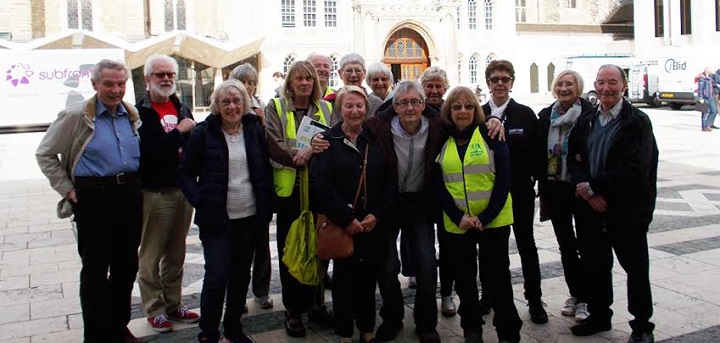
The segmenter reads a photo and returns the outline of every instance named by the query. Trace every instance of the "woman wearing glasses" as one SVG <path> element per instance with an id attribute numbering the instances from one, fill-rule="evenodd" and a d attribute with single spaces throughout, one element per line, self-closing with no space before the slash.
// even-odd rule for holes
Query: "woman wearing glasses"
<path id="1" fill-rule="evenodd" d="M 257 116 L 252 113 L 249 94 L 244 86 L 237 80 L 228 80 L 219 85 L 211 96 L 211 114 L 193 130 L 186 145 L 178 172 L 178 181 L 186 197 L 196 210 L 195 223 L 199 226 L 205 261 L 205 272 L 201 297 L 201 312 L 199 342 L 218 342 L 220 335 L 218 328 L 225 303 L 223 323 L 225 343 L 254 342 L 244 333 L 240 319 L 245 301 L 253 256 L 255 236 L 266 230 L 271 219 L 272 185 L 271 167 L 268 162 L 264 131 Z"/>
<path id="2" fill-rule="evenodd" d="M 513 200 L 514 223 L 512 227 L 520 256 L 524 280 L 525 298 L 528 302 L 529 310 L 532 322 L 539 324 L 547 323 L 548 319 L 542 300 L 541 279 L 537 250 L 534 239 L 533 226 L 535 196 L 534 185 L 542 171 L 545 144 L 539 122 L 534 112 L 529 107 L 519 104 L 509 96 L 514 83 L 515 73 L 512 63 L 506 60 L 493 60 L 487 67 L 485 73 L 486 81 L 492 97 L 483 107 L 483 111 L 493 117 L 497 117 L 503 122 L 510 156 L 512 175 L 511 192 Z M 486 276 L 481 273 L 480 280 L 484 284 Z M 492 298 L 486 300 L 493 302 Z M 484 298 L 488 295 L 483 293 Z"/>
<path id="3" fill-rule="evenodd" d="M 490 137 L 485 122 L 485 116 L 472 89 L 460 86 L 450 92 L 441 110 L 441 118 L 448 122 L 452 132 L 437 156 L 434 180 L 434 187 L 442 209 L 442 226 L 447 234 L 444 242 L 448 250 L 447 255 L 451 272 L 455 277 L 456 291 L 460 299 L 459 313 L 466 343 L 482 342 L 482 329 L 483 321 L 477 286 L 478 263 L 486 278 L 482 281 L 483 291 L 492 295 L 491 306 L 495 312 L 493 321 L 500 342 L 519 342 L 522 323 L 515 308 L 509 266 L 508 245 L 510 226 L 513 222 L 512 200 L 510 196 L 511 174 L 509 150 L 505 142 Z"/>

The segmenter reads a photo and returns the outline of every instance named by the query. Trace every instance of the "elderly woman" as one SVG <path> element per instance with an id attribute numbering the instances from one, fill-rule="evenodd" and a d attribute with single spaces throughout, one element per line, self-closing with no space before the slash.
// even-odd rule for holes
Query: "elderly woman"
<path id="1" fill-rule="evenodd" d="M 339 62 L 339 75 L 345 86 L 354 85 L 365 91 L 362 84 L 366 74 L 365 61 L 363 57 L 357 53 L 349 53 L 341 58 Z M 382 100 L 374 95 L 367 95 L 369 102 L 369 107 L 367 111 L 367 115 L 375 115 L 375 114 L 382 104 Z M 339 109 L 335 106 L 330 124 L 334 125 L 342 120 Z M 331 94 L 323 98 L 332 103 L 335 101 L 337 94 Z"/>
<path id="2" fill-rule="evenodd" d="M 443 97 L 449 86 L 447 74 L 444 70 L 437 66 L 433 66 L 426 69 L 420 76 L 420 82 L 423 88 L 426 98 L 426 103 L 435 109 L 440 112 L 443 102 Z"/>
<path id="3" fill-rule="evenodd" d="M 312 148 L 300 149 L 296 147 L 297 130 L 304 116 L 327 125 L 331 114 L 330 104 L 320 99 L 321 89 L 316 71 L 312 64 L 306 61 L 297 61 L 291 65 L 283 88 L 284 96 L 270 100 L 265 110 L 267 123 L 267 140 L 270 162 L 273 167 L 273 175 L 275 190 L 277 197 L 277 240 L 278 260 L 282 261 L 286 239 L 292 223 L 300 214 L 299 183 L 297 169 L 306 168 L 312 156 Z M 302 284 L 289 273 L 285 263 L 280 263 L 280 276 L 282 287 L 282 299 L 286 312 L 285 329 L 289 336 L 302 337 L 306 335 L 306 330 L 301 320 L 301 315 L 311 309 L 316 288 Z M 322 303 L 322 289 L 318 287 L 315 304 L 316 310 L 311 312 L 310 320 L 329 324 L 333 319 Z M 311 178 L 311 190 L 313 185 Z"/>
<path id="4" fill-rule="evenodd" d="M 251 103 L 250 105 L 253 112 L 260 117 L 261 123 L 265 127 L 265 119 L 264 112 L 265 104 L 256 94 L 259 76 L 257 70 L 250 63 L 243 63 L 233 69 L 228 78 L 240 81 L 246 88 L 250 96 Z"/>
<path id="5" fill-rule="evenodd" d="M 220 336 L 218 328 L 223 310 L 223 303 L 225 299 L 225 314 L 223 320 L 224 342 L 254 342 L 244 332 L 240 321 L 247 291 L 254 246 L 255 236 L 263 233 L 267 228 L 271 219 L 272 180 L 265 142 L 265 134 L 257 116 L 251 114 L 250 97 L 245 87 L 237 80 L 228 80 L 219 85 L 211 97 L 211 114 L 193 130 L 185 148 L 178 172 L 178 181 L 188 200 L 196 210 L 195 223 L 199 226 L 205 261 L 205 272 L 201 297 L 201 308 L 200 331 L 198 338 L 200 342 L 217 342 Z"/>
<path id="6" fill-rule="evenodd" d="M 385 237 L 387 233 L 383 226 L 392 204 L 397 184 L 396 175 L 379 146 L 363 124 L 369 104 L 365 91 L 356 86 L 346 86 L 339 91 L 336 103 L 344 119 L 322 135 L 330 142 L 329 149 L 316 157 L 314 168 L 317 174 L 318 189 L 324 200 L 319 204 L 320 212 L 325 213 L 331 221 L 343 227 L 353 235 L 354 255 L 348 258 L 334 260 L 333 286 L 332 292 L 335 321 L 335 331 L 341 338 L 340 343 L 351 343 L 354 321 L 360 333 L 360 342 L 374 342 L 375 310 L 375 290 L 380 264 L 384 257 Z M 361 195 L 354 204 L 357 186 Z M 364 183 L 359 181 L 364 174 Z"/>
<path id="7" fill-rule="evenodd" d="M 495 313 L 493 323 L 496 328 L 499 340 L 503 342 L 519 342 L 522 323 L 515 308 L 509 266 L 508 245 L 511 225 L 513 221 L 512 202 L 509 192 L 511 181 L 510 161 L 508 147 L 504 142 L 489 137 L 484 121 L 484 115 L 477 98 L 471 89 L 466 87 L 456 87 L 448 96 L 440 115 L 452 128 L 452 133 L 442 148 L 436 160 L 435 187 L 443 212 L 443 228 L 446 232 L 445 243 L 448 249 L 449 265 L 455 278 L 457 293 L 460 299 L 459 313 L 466 343 L 482 342 L 482 329 L 483 321 L 476 280 L 478 269 L 476 258 L 487 277 L 483 282 L 483 289 L 492 295 L 491 305 Z"/>
<path id="8" fill-rule="evenodd" d="M 269 241 L 269 226 L 268 229 L 256 236 L 255 249 L 252 272 L 252 291 L 255 301 L 258 302 L 262 309 L 268 309 L 273 307 L 273 300 L 269 296 L 269 291 L 271 276 L 271 271 Z M 250 105 L 252 112 L 258 116 L 262 125 L 265 126 L 264 103 L 256 94 L 258 79 L 258 73 L 256 69 L 247 62 L 234 68 L 228 78 L 240 81 L 246 88 L 250 96 Z M 247 312 L 247 305 L 244 305 L 244 312 Z"/>
<path id="9" fill-rule="evenodd" d="M 578 243 L 573 224 L 574 209 L 571 205 L 575 200 L 575 187 L 567 170 L 568 139 L 571 131 L 580 116 L 592 114 L 593 105 L 581 97 L 583 86 L 583 79 L 576 71 L 566 70 L 559 73 L 555 78 L 552 84 L 552 94 L 558 100 L 538 114 L 545 138 L 545 151 L 543 155 L 546 166 L 544 170 L 545 177 L 539 180 L 540 199 L 542 212 L 540 217 L 549 216 L 559 245 L 565 280 L 571 296 L 566 302 L 561 312 L 565 316 L 573 316 L 579 321 L 588 317 L 589 313 L 587 308 L 581 274 L 581 258 L 579 254 Z"/>
<path id="10" fill-rule="evenodd" d="M 392 72 L 387 66 L 387 65 L 381 62 L 372 63 L 368 68 L 366 78 L 366 83 L 372 90 L 371 94 L 383 101 L 387 100 L 391 94 L 390 89 L 391 86 L 394 82 Z"/>
<path id="11" fill-rule="evenodd" d="M 506 60 L 494 60 L 486 67 L 485 78 L 492 97 L 483 107 L 483 112 L 498 118 L 503 122 L 511 159 L 512 181 L 511 191 L 513 202 L 514 223 L 512 227 L 520 256 L 524 280 L 525 298 L 528 302 L 531 321 L 537 324 L 548 323 L 548 318 L 542 300 L 541 279 L 537 249 L 534 238 L 533 227 L 535 196 L 534 184 L 542 174 L 544 143 L 540 124 L 532 109 L 513 100 L 510 95 L 514 83 L 515 73 L 512 63 Z M 480 274 L 481 282 L 485 282 L 483 273 Z"/>

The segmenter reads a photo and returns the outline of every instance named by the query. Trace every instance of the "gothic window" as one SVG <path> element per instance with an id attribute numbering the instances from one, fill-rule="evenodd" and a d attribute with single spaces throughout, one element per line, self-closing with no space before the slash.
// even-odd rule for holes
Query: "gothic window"
<path id="1" fill-rule="evenodd" d="M 295 27 L 295 0 L 281 0 L 281 26 L 287 28 L 291 28 Z"/>
<path id="2" fill-rule="evenodd" d="M 476 0 L 468 0 L 467 4 L 468 28 L 472 30 L 477 29 L 477 5 Z"/>
<path id="3" fill-rule="evenodd" d="M 336 87 L 339 83 L 340 78 L 338 73 L 339 65 L 338 57 L 332 55 L 331 54 L 330 59 L 332 63 L 330 77 L 329 82 L 329 86 L 332 87 Z"/>
<path id="4" fill-rule="evenodd" d="M 486 0 L 484 1 L 485 23 L 485 29 L 488 30 L 492 30 L 493 28 L 493 1 L 491 0 Z"/>
<path id="5" fill-rule="evenodd" d="M 457 83 L 460 84 L 462 83 L 462 77 L 461 79 L 462 73 L 462 68 L 463 60 L 462 55 L 458 55 L 457 62 Z"/>
<path id="6" fill-rule="evenodd" d="M 168 32 L 176 30 L 187 30 L 186 19 L 186 11 L 185 0 L 165 0 L 164 14 L 165 16 L 165 31 Z"/>
<path id="7" fill-rule="evenodd" d="M 537 64 L 533 63 L 530 67 L 530 89 L 531 93 L 538 93 L 539 91 L 539 83 L 538 68 Z"/>
<path id="8" fill-rule="evenodd" d="M 386 47 L 385 56 L 395 58 L 425 58 L 426 56 L 424 41 L 416 32 L 408 29 L 402 29 L 397 32 L 391 37 L 390 42 Z"/>
<path id="9" fill-rule="evenodd" d="M 461 27 L 461 13 L 460 6 L 458 6 L 457 9 L 456 17 L 456 21 L 457 29 L 460 29 Z"/>
<path id="10" fill-rule="evenodd" d="M 316 0 L 303 0 L 303 9 L 304 27 L 316 27 Z"/>
<path id="11" fill-rule="evenodd" d="M 478 59 L 476 55 L 473 55 L 470 59 L 468 65 L 470 81 L 470 84 L 477 84 L 478 82 Z"/>
<path id="12" fill-rule="evenodd" d="M 325 27 L 337 27 L 337 0 L 324 0 L 325 22 Z"/>
<path id="13" fill-rule="evenodd" d="M 550 91 L 552 90 L 552 84 L 554 77 L 555 71 L 555 67 L 553 63 L 549 63 L 547 67 L 547 90 Z"/>
<path id="14" fill-rule="evenodd" d="M 291 55 L 288 55 L 285 59 L 283 63 L 283 74 L 287 77 L 288 77 L 288 73 L 292 64 L 295 62 L 295 58 Z"/>

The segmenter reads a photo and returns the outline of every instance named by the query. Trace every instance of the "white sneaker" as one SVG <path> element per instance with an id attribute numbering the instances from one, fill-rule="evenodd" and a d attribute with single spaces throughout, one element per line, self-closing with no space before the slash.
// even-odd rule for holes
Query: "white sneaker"
<path id="1" fill-rule="evenodd" d="M 451 296 L 444 296 L 441 300 L 441 311 L 442 315 L 446 317 L 450 317 L 454 316 L 457 312 L 456 305 L 454 304 L 453 297 Z"/>
<path id="2" fill-rule="evenodd" d="M 587 303 L 578 303 L 575 309 L 575 317 L 576 321 L 580 321 L 584 320 L 589 317 L 590 314 L 587 307 Z"/>
<path id="3" fill-rule="evenodd" d="M 273 299 L 268 296 L 265 296 L 261 297 L 254 297 L 255 301 L 260 304 L 260 308 L 263 309 L 268 309 L 273 308 L 274 304 L 273 303 Z"/>
<path id="4" fill-rule="evenodd" d="M 576 307 L 578 303 L 576 298 L 574 297 L 569 297 L 565 302 L 565 304 L 561 312 L 563 316 L 575 316 L 576 312 Z"/>

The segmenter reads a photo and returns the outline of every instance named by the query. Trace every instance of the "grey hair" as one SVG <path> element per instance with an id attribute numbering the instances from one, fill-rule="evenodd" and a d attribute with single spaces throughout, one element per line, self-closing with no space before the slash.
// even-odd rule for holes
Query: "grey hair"
<path id="1" fill-rule="evenodd" d="M 100 81 L 102 71 L 107 69 L 111 70 L 124 71 L 126 81 L 128 80 L 131 74 L 129 69 L 127 67 L 123 62 L 107 59 L 103 59 L 93 66 L 91 80 L 95 82 Z"/>
<path id="2" fill-rule="evenodd" d="M 215 115 L 220 115 L 220 98 L 225 95 L 228 94 L 231 89 L 235 89 L 240 92 L 243 100 L 243 113 L 247 113 L 251 112 L 251 103 L 250 96 L 246 88 L 239 80 L 230 79 L 223 82 L 216 87 L 210 98 L 211 101 L 210 108 L 211 113 Z"/>
<path id="3" fill-rule="evenodd" d="M 344 68 L 346 64 L 355 63 L 360 64 L 363 70 L 365 70 L 365 61 L 363 57 L 359 54 L 357 53 L 351 53 L 344 55 L 340 60 L 338 66 L 339 64 L 339 69 L 344 69 Z"/>
<path id="4" fill-rule="evenodd" d="M 572 76 L 575 80 L 576 85 L 575 86 L 578 96 L 582 95 L 584 88 L 584 81 L 581 75 L 577 72 L 573 70 L 565 70 L 557 74 L 552 82 L 551 87 L 551 92 L 554 97 L 557 98 L 557 95 L 555 91 L 555 87 L 559 79 L 567 75 Z"/>
<path id="5" fill-rule="evenodd" d="M 411 90 L 415 90 L 419 95 L 421 100 L 425 101 L 426 97 L 423 90 L 422 86 L 417 81 L 413 81 L 405 80 L 407 81 L 402 81 L 397 84 L 394 88 L 394 93 L 392 101 L 393 106 L 397 105 L 399 95 L 406 93 Z"/>
<path id="6" fill-rule="evenodd" d="M 311 62 L 312 60 L 313 59 L 317 57 L 322 57 L 328 60 L 329 63 L 332 69 L 332 61 L 329 56 L 315 52 L 312 52 L 307 56 L 306 61 Z"/>
<path id="7" fill-rule="evenodd" d="M 259 79 L 259 75 L 257 71 L 251 64 L 247 63 L 243 63 L 232 70 L 228 78 L 236 80 L 243 82 L 243 81 L 252 80 L 257 83 L 258 79 Z"/>
<path id="8" fill-rule="evenodd" d="M 422 73 L 420 77 L 420 82 L 423 86 L 426 82 L 438 80 L 443 83 L 445 89 L 449 89 L 449 82 L 448 77 L 446 71 L 436 66 L 431 66 Z"/>
<path id="9" fill-rule="evenodd" d="M 368 66 L 366 74 L 366 82 L 369 86 L 373 75 L 380 73 L 383 73 L 389 79 L 391 86 L 394 82 L 393 75 L 391 71 L 387 66 L 387 65 L 381 62 L 377 62 Z"/>
<path id="10" fill-rule="evenodd" d="M 598 70 L 598 75 L 601 70 L 606 69 L 611 69 L 613 68 L 617 70 L 621 76 L 621 79 L 624 85 L 627 85 L 628 82 L 626 73 L 625 72 L 622 68 L 614 64 L 606 64 L 601 66 Z"/>
<path id="11" fill-rule="evenodd" d="M 143 71 L 145 77 L 150 77 L 153 71 L 153 66 L 156 62 L 161 61 L 166 62 L 172 65 L 173 72 L 177 73 L 179 68 L 177 61 L 173 58 L 167 55 L 155 54 L 157 55 L 153 55 L 146 59 Z"/>

